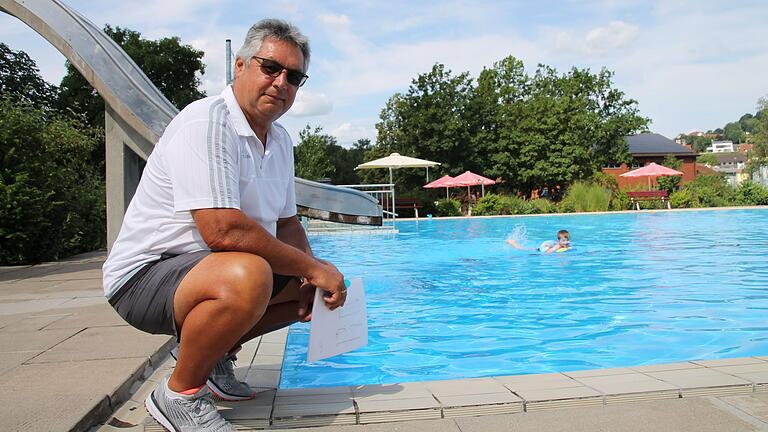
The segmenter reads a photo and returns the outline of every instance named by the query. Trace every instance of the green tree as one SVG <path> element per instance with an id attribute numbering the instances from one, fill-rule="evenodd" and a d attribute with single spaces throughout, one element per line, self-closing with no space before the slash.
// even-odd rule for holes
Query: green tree
<path id="1" fill-rule="evenodd" d="M 163 94 L 177 107 L 181 109 L 191 102 L 204 97 L 205 93 L 198 89 L 201 83 L 199 75 L 204 74 L 205 67 L 202 61 L 204 53 L 188 45 L 184 45 L 178 37 L 165 38 L 155 41 L 142 38 L 139 32 L 124 28 L 106 25 L 103 30 L 125 51 Z M 82 116 L 90 126 L 103 128 L 104 120 L 104 102 L 98 94 L 74 67 L 71 63 L 67 62 L 67 72 L 60 85 L 60 93 L 58 105 L 63 108 L 68 108 Z"/>
<path id="2" fill-rule="evenodd" d="M 693 151 L 700 153 L 705 151 L 707 147 L 709 147 L 712 143 L 712 138 L 705 136 L 696 136 L 692 137 L 688 137 L 687 143 L 692 145 Z"/>
<path id="3" fill-rule="evenodd" d="M 476 129 L 486 133 L 480 140 L 490 142 L 484 154 L 491 155 L 487 170 L 491 176 L 504 178 L 506 188 L 528 194 L 532 189 L 543 186 L 568 185 L 574 181 L 590 178 L 606 161 L 627 161 L 629 156 L 625 140 L 626 135 L 645 128 L 649 121 L 637 115 L 636 102 L 627 98 L 612 85 L 612 74 L 606 69 L 595 75 L 589 71 L 575 68 L 562 76 L 551 68 L 541 64 L 533 77 L 526 76 L 522 61 L 509 57 L 481 73 L 475 95 L 482 102 L 474 105 L 498 105 L 497 109 L 479 115 L 491 121 Z M 497 91 L 490 90 L 495 86 Z"/>
<path id="4" fill-rule="evenodd" d="M 723 135 L 726 140 L 729 140 L 735 143 L 741 143 L 743 140 L 744 132 L 742 129 L 740 122 L 733 122 L 725 125 Z"/>
<path id="5" fill-rule="evenodd" d="M 336 170 L 331 178 L 334 184 L 359 184 L 361 180 L 359 175 L 355 168 L 366 160 L 364 158 L 366 151 L 372 148 L 371 140 L 366 138 L 361 138 L 356 141 L 351 148 L 348 149 L 337 145 L 331 145 L 329 149 L 329 157 Z"/>
<path id="6" fill-rule="evenodd" d="M 99 129 L 94 130 L 79 122 L 62 116 L 50 116 L 44 109 L 35 107 L 30 103 L 21 103 L 4 98 L 0 100 L 0 265 L 32 263 L 60 258 L 73 254 L 97 249 L 104 246 L 105 231 L 104 185 L 97 172 L 89 162 L 89 154 L 104 141 Z"/>
<path id="7" fill-rule="evenodd" d="M 380 122 L 376 124 L 378 134 L 376 147 L 366 154 L 367 160 L 397 152 L 404 155 L 442 162 L 441 171 L 457 174 L 462 170 L 473 168 L 472 162 L 475 158 L 475 150 L 469 144 L 470 135 L 467 125 L 467 106 L 472 85 L 471 80 L 466 72 L 455 76 L 441 64 L 435 64 L 430 72 L 419 76 L 413 80 L 406 94 L 395 94 L 390 98 L 381 113 Z M 418 170 L 400 170 L 398 174 L 397 184 L 407 189 L 420 187 L 424 182 L 423 173 Z M 381 177 L 380 173 L 363 174 L 366 178 Z"/>
<path id="8" fill-rule="evenodd" d="M 312 180 L 317 180 L 331 177 L 335 172 L 335 167 L 330 158 L 329 153 L 329 148 L 336 144 L 336 140 L 333 136 L 323 133 L 322 127 L 317 127 L 313 129 L 308 124 L 300 133 L 300 143 L 294 147 L 294 154 L 296 170 L 296 176 Z"/>
<path id="9" fill-rule="evenodd" d="M 758 99 L 758 114 L 754 117 L 758 120 L 755 125 L 753 143 L 753 148 L 747 168 L 750 172 L 754 172 L 759 167 L 768 166 L 768 96 Z"/>
<path id="10" fill-rule="evenodd" d="M 46 111 L 50 110 L 58 95 L 58 88 L 48 83 L 39 75 L 39 71 L 34 61 L 24 51 L 13 51 L 5 44 L 0 41 L 0 94 L 4 98 Z"/>
<path id="11" fill-rule="evenodd" d="M 663 176 L 656 179 L 660 189 L 665 190 L 670 194 L 674 191 L 678 189 L 682 176 Z M 682 161 L 673 155 L 667 154 L 662 164 L 662 165 L 668 168 L 674 169 L 679 171 L 682 167 Z"/>

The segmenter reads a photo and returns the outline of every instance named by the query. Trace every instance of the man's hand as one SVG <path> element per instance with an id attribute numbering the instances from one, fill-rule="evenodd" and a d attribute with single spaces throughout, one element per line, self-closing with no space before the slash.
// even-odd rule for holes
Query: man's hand
<path id="1" fill-rule="evenodd" d="M 334 265 L 324 261 L 316 260 L 317 265 L 306 278 L 306 282 L 316 287 L 325 291 L 323 299 L 329 309 L 334 310 L 338 307 L 344 305 L 347 293 L 343 275 L 339 271 Z"/>

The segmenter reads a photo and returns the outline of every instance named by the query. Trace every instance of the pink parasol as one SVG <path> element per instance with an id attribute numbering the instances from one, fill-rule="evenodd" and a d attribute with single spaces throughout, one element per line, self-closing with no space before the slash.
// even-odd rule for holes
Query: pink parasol
<path id="1" fill-rule="evenodd" d="M 454 178 L 454 179 L 450 186 L 468 186 L 468 195 L 469 193 L 469 186 L 475 186 L 480 185 L 482 189 L 482 196 L 484 196 L 484 185 L 492 185 L 496 183 L 495 181 L 490 179 L 471 172 L 472 171 L 467 171 L 458 176 Z"/>
<path id="2" fill-rule="evenodd" d="M 456 180 L 448 175 L 446 175 L 438 179 L 423 186 L 425 188 L 437 188 L 446 187 L 446 199 L 449 199 L 448 192 L 448 188 L 454 186 L 452 183 Z"/>
<path id="3" fill-rule="evenodd" d="M 648 177 L 649 190 L 650 190 L 652 177 L 669 176 L 676 176 L 684 174 L 681 172 L 652 162 L 645 166 L 619 175 L 622 177 Z"/>

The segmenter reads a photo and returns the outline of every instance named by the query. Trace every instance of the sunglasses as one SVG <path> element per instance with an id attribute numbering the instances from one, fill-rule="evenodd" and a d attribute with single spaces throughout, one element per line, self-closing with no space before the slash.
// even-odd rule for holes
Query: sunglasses
<path id="1" fill-rule="evenodd" d="M 266 58 L 255 56 L 252 57 L 260 62 L 260 68 L 261 72 L 273 78 L 277 78 L 282 72 L 284 69 L 286 72 L 287 82 L 296 87 L 301 87 L 309 77 L 301 71 L 287 68 L 281 64 L 273 60 Z"/>

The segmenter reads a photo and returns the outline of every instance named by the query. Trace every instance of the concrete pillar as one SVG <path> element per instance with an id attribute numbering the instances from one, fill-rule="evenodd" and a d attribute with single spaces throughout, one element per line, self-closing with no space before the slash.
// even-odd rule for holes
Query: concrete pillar
<path id="1" fill-rule="evenodd" d="M 107 248 L 111 248 L 119 232 L 125 212 L 136 190 L 147 158 L 153 147 L 151 143 L 144 138 L 119 117 L 108 105 L 105 114 L 106 166 L 106 198 L 107 220 Z"/>

